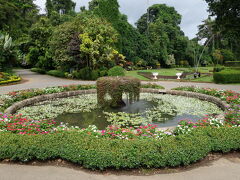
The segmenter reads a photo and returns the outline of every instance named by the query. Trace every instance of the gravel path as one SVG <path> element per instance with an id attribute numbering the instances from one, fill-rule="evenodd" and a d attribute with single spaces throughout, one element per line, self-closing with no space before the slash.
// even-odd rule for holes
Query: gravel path
<path id="1" fill-rule="evenodd" d="M 155 180 L 163 179 L 164 180 L 227 180 L 225 179 L 233 180 L 240 180 L 239 168 L 240 170 L 240 158 L 235 157 L 231 159 L 223 157 L 223 158 L 213 162 L 209 165 L 196 168 L 188 171 L 176 173 L 166 174 L 162 174 L 147 176 L 132 176 L 124 175 L 102 174 L 97 174 L 89 173 L 80 170 L 76 170 L 69 168 L 49 166 L 36 166 L 18 165 L 0 164 L 0 180 L 40 180 L 44 179 L 49 180 L 77 180 L 79 179 L 88 180 Z M 27 89 L 32 88 L 40 88 L 63 85 L 78 84 L 95 84 L 95 81 L 84 81 L 72 80 L 56 78 L 51 76 L 34 73 L 24 69 L 25 70 L 16 70 L 17 73 L 22 76 L 23 80 L 27 80 L 25 83 L 7 86 L 0 86 L 0 94 L 3 94 L 12 91 Z M 201 87 L 205 87 L 232 90 L 240 92 L 240 85 L 220 85 L 208 83 L 199 83 L 177 82 L 172 82 L 162 81 L 157 83 L 163 86 L 167 89 L 169 89 L 181 86 L 191 86 L 193 85 Z"/>
<path id="2" fill-rule="evenodd" d="M 65 85 L 76 84 L 95 84 L 95 82 L 94 81 L 90 81 L 72 80 L 53 77 L 54 76 L 44 75 L 38 74 L 26 69 L 19 69 L 21 70 L 16 70 L 16 73 L 20 75 L 27 82 L 20 84 L 5 86 L 0 86 L 0 94 L 2 94 L 7 93 L 12 91 L 28 89 L 33 88 L 43 88 L 48 87 Z M 240 85 L 222 85 L 211 83 L 202 83 L 182 82 L 175 82 L 163 81 L 159 81 L 157 82 L 153 82 L 165 87 L 168 91 L 169 90 L 176 87 L 183 86 L 194 86 L 203 87 L 216 88 L 221 89 L 232 90 L 240 92 Z M 146 81 L 142 83 L 150 83 Z"/>

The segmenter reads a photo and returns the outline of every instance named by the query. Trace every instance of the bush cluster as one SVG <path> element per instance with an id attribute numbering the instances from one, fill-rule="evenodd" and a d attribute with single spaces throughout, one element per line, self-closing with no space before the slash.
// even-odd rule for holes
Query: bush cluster
<path id="1" fill-rule="evenodd" d="M 215 72 L 213 75 L 214 81 L 216 83 L 240 83 L 240 71 L 238 70 L 231 69 L 227 69 L 219 72 Z"/>
<path id="2" fill-rule="evenodd" d="M 49 75 L 59 77 L 65 77 L 65 73 L 63 71 L 57 70 L 51 70 L 46 73 Z"/>
<path id="3" fill-rule="evenodd" d="M 231 67 L 237 67 L 235 66 L 240 67 L 240 61 L 227 61 L 226 60 L 225 65 Z"/>
<path id="4" fill-rule="evenodd" d="M 123 68 L 120 66 L 114 66 L 114 67 L 108 70 L 108 76 L 124 76 L 125 75 L 125 71 L 124 68 Z"/>
<path id="5" fill-rule="evenodd" d="M 81 165 L 86 168 L 103 170 L 108 168 L 119 169 L 146 168 L 174 167 L 184 165 L 188 165 L 204 158 L 211 152 L 227 152 L 240 149 L 240 128 L 200 128 L 195 130 L 192 134 L 173 136 L 159 140 L 147 138 L 131 140 L 110 139 L 104 138 L 98 138 L 92 135 L 81 134 L 77 132 L 64 132 L 56 134 L 36 135 L 33 136 L 13 134 L 4 132 L 0 132 L 0 159 L 10 159 L 16 161 L 27 162 L 33 160 L 46 160 L 59 158 Z"/>
<path id="6" fill-rule="evenodd" d="M 78 71 L 73 71 L 72 76 L 72 77 L 76 79 L 89 80 L 95 80 L 99 78 L 100 76 L 100 71 L 98 70 L 91 70 L 90 68 L 86 67 L 84 68 L 83 68 Z"/>
<path id="7" fill-rule="evenodd" d="M 225 67 L 220 65 L 217 65 L 217 66 L 213 68 L 213 72 L 219 72 L 225 69 Z"/>
<path id="8" fill-rule="evenodd" d="M 45 74 L 47 72 L 43 69 L 39 68 L 31 68 L 32 73 L 33 72 L 36 72 L 41 74 Z"/>

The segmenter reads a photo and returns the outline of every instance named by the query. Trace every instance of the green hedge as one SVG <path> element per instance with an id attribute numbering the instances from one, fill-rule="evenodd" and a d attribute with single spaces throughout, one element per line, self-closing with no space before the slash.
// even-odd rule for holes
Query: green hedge
<path id="1" fill-rule="evenodd" d="M 226 61 L 225 64 L 225 66 L 234 67 L 240 67 L 240 61 Z"/>
<path id="2" fill-rule="evenodd" d="M 32 73 L 33 72 L 36 72 L 41 74 L 45 74 L 47 72 L 43 69 L 39 68 L 31 68 Z"/>
<path id="3" fill-rule="evenodd" d="M 217 83 L 240 83 L 240 70 L 229 69 L 225 69 L 227 70 L 224 70 L 220 72 L 216 72 L 213 74 L 214 82 Z"/>
<path id="4" fill-rule="evenodd" d="M 63 71 L 57 70 L 51 70 L 47 72 L 47 74 L 52 76 L 59 77 L 65 77 L 65 73 Z"/>
<path id="5" fill-rule="evenodd" d="M 65 132 L 56 134 L 40 135 L 33 135 L 35 136 L 13 134 L 2 132 L 0 134 L 0 160 L 8 159 L 25 162 L 33 160 L 47 160 L 60 158 L 83 166 L 83 167 L 93 169 L 102 169 L 112 168 L 116 169 L 147 168 L 174 167 L 183 165 L 187 165 L 202 159 L 210 152 L 228 152 L 234 150 L 240 150 L 240 128 L 200 128 L 195 130 L 192 134 L 175 136 L 168 137 L 160 140 L 148 138 L 144 139 L 127 140 L 100 138 L 91 135 L 81 134 L 77 132 Z"/>

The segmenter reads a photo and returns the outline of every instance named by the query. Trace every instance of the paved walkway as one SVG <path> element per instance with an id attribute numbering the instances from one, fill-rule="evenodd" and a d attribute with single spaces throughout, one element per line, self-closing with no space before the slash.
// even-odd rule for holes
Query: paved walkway
<path id="1" fill-rule="evenodd" d="M 240 164 L 239 159 L 232 159 L 222 158 L 210 164 L 211 165 L 204 166 L 187 171 L 178 173 L 164 174 L 159 174 L 148 176 L 136 176 L 126 175 L 102 174 L 98 174 L 79 170 L 75 170 L 70 168 L 59 167 L 49 166 L 36 166 L 18 165 L 14 165 L 0 164 L 0 179 L 3 180 L 64 180 L 240 180 L 239 168 L 240 170 Z"/>
<path id="2" fill-rule="evenodd" d="M 196 168 L 188 171 L 176 173 L 166 174 L 162 174 L 147 176 L 135 176 L 123 175 L 103 174 L 99 174 L 89 173 L 84 171 L 61 167 L 47 166 L 34 166 L 18 165 L 0 164 L 0 180 L 40 180 L 44 179 L 49 180 L 80 180 L 78 179 L 87 180 L 150 180 L 157 180 L 161 179 L 166 180 L 224 180 L 228 179 L 231 180 L 240 180 L 239 168 L 240 170 L 240 158 L 228 158 L 224 157 L 216 161 L 210 163 L 209 165 Z M 82 81 L 62 79 L 53 77 L 46 75 L 40 75 L 36 73 L 31 72 L 28 70 L 17 70 L 17 73 L 23 77 L 27 82 L 20 84 L 13 85 L 9 86 L 0 86 L 0 95 L 11 91 L 27 89 L 32 88 L 41 88 L 61 85 L 80 84 L 96 84 L 92 81 Z M 157 83 L 168 89 L 180 86 L 192 85 L 196 85 L 200 87 L 206 87 L 232 90 L 240 92 L 240 85 L 220 85 L 205 83 L 197 83 L 175 82 L 169 82 L 163 81 Z"/>
<path id="3" fill-rule="evenodd" d="M 16 73 L 20 75 L 26 81 L 25 83 L 7 86 L 0 86 L 0 94 L 8 93 L 8 92 L 12 91 L 28 89 L 33 88 L 43 88 L 48 87 L 65 85 L 76 84 L 95 84 L 95 82 L 93 81 L 89 81 L 73 80 L 58 78 L 51 76 L 38 74 L 25 69 L 19 69 L 21 70 L 16 70 Z M 168 90 L 169 90 L 176 87 L 183 86 L 193 86 L 214 88 L 231 90 L 238 91 L 240 92 L 240 85 L 222 85 L 210 83 L 202 83 L 182 82 L 174 82 L 164 81 L 160 81 L 158 82 L 154 82 L 156 83 L 163 86 Z M 150 83 L 146 81 L 142 83 Z"/>

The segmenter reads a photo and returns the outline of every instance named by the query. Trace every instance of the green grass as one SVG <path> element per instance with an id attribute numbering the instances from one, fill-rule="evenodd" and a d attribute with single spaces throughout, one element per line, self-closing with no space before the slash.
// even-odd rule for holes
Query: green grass
<path id="1" fill-rule="evenodd" d="M 196 82 L 213 82 L 213 76 L 204 76 L 196 79 L 192 79 L 191 81 Z"/>
<path id="2" fill-rule="evenodd" d="M 176 73 L 186 71 L 190 71 L 195 69 L 191 68 L 171 68 L 169 69 L 163 68 L 159 69 L 147 70 L 139 70 L 131 71 L 127 71 L 126 75 L 129 76 L 131 76 L 137 78 L 141 80 L 149 81 L 150 79 L 144 77 L 138 74 L 138 72 L 157 72 L 160 74 L 158 75 L 171 76 L 176 76 Z M 190 80 L 188 81 L 199 82 L 213 82 L 213 77 L 211 76 L 203 76 L 203 77 L 196 79 Z M 199 70 L 202 73 L 208 73 L 213 70 L 213 67 L 200 67 Z M 164 79 L 160 79 L 158 80 L 162 80 Z M 173 79 L 172 81 L 174 81 Z"/>
<path id="3" fill-rule="evenodd" d="M 140 79 L 138 80 L 148 81 L 149 79 L 142 76 L 136 73 L 139 71 L 127 71 L 125 75 L 128 76 L 134 77 Z"/>

